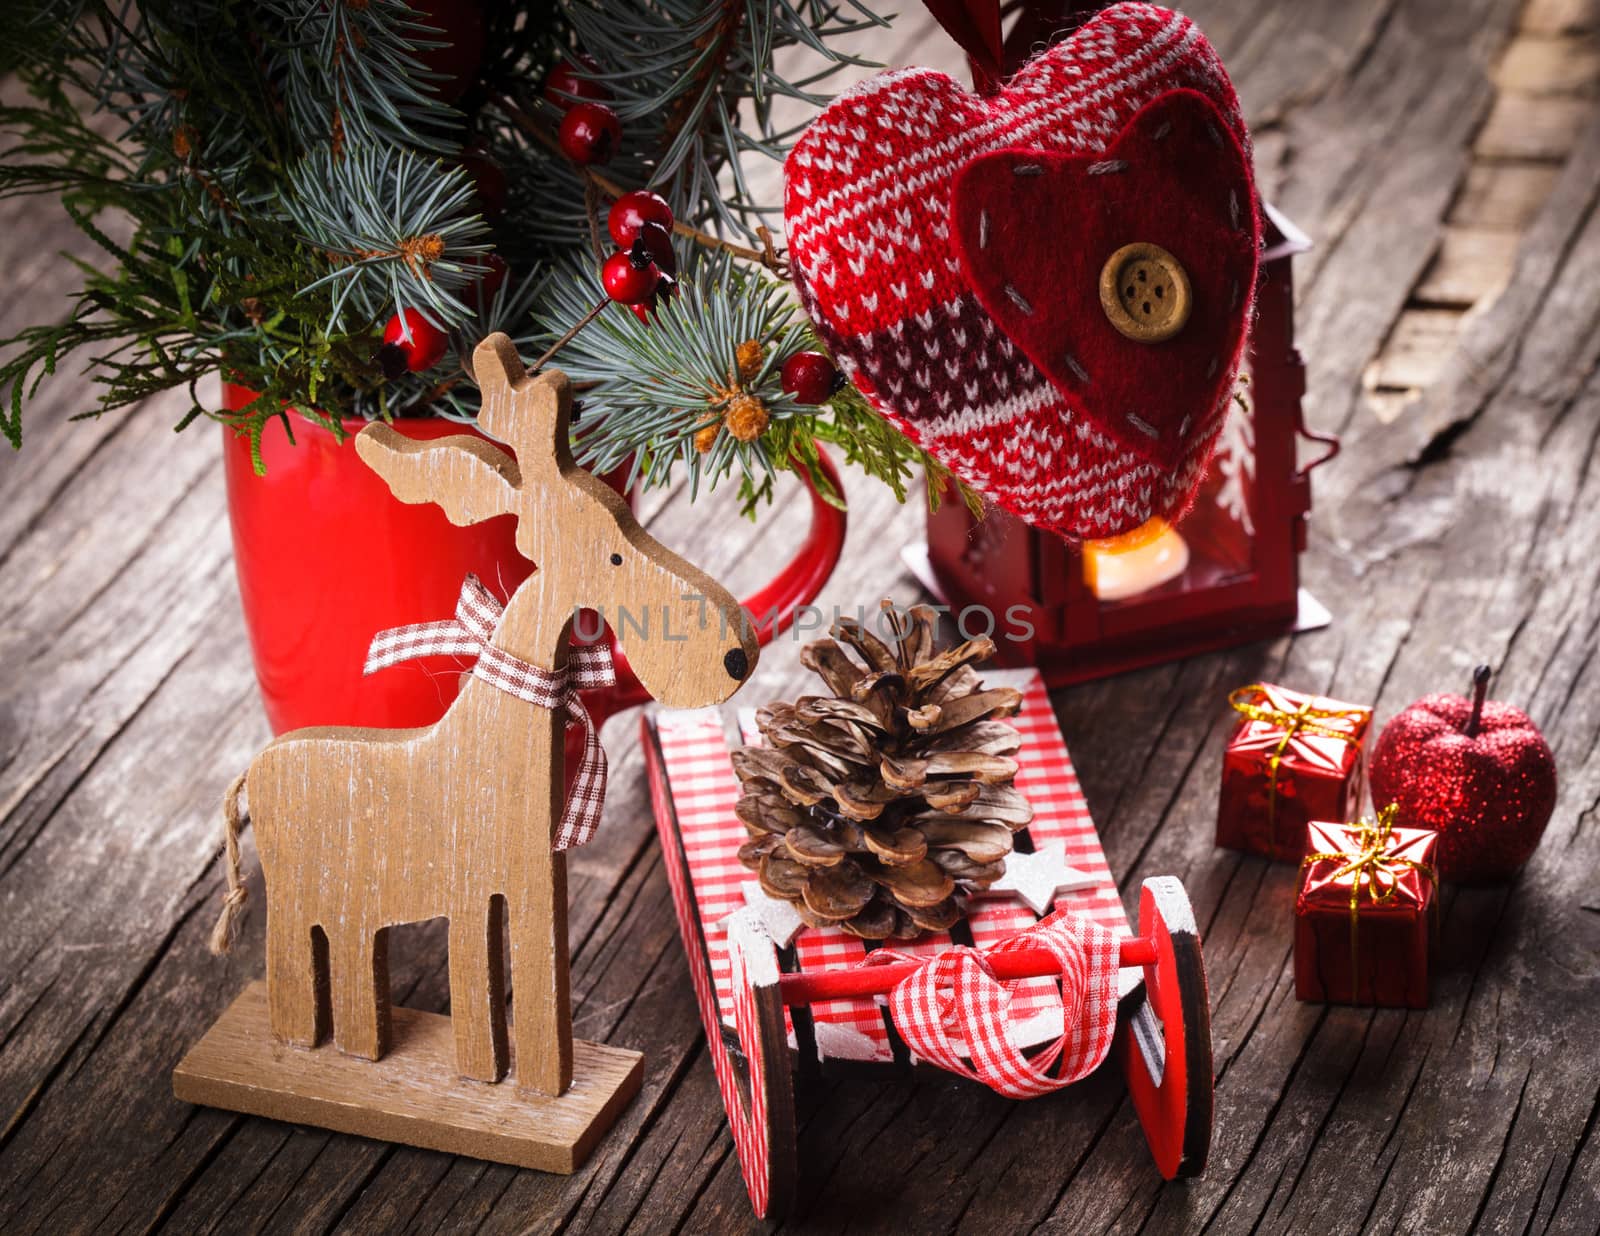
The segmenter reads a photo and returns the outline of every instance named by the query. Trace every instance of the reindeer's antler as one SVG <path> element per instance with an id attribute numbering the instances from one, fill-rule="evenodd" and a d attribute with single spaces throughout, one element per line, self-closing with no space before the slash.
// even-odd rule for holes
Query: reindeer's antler
<path id="1" fill-rule="evenodd" d="M 508 336 L 498 332 L 486 337 L 473 352 L 473 370 L 482 398 L 479 423 L 483 430 L 513 447 L 526 475 L 540 469 L 550 460 L 563 470 L 571 458 L 568 434 L 571 399 L 569 378 L 558 370 L 547 370 L 530 378 Z"/>
<path id="2" fill-rule="evenodd" d="M 518 465 L 506 452 L 481 438 L 459 435 L 429 440 L 416 440 L 405 437 L 386 424 L 375 423 L 363 429 L 355 443 L 361 458 L 386 481 L 394 495 L 404 503 L 437 503 L 455 525 L 464 526 L 518 510 L 518 492 L 523 481 Z"/>

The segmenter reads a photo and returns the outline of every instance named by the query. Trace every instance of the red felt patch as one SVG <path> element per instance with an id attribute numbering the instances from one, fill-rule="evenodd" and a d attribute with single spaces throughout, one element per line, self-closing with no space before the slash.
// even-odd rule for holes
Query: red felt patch
<path id="1" fill-rule="evenodd" d="M 1259 230 L 1248 161 L 1214 105 L 1194 91 L 1172 91 L 1147 105 L 1098 157 L 1006 150 L 973 158 L 957 173 L 952 192 L 955 244 L 968 280 L 999 327 L 1093 426 L 1134 454 L 1165 470 L 1176 469 L 1213 425 L 1209 411 L 1225 407 L 1245 329 L 1245 311 L 1256 276 Z M 1102 268 L 1124 245 L 1155 244 L 1178 261 L 1189 284 L 1189 312 L 1173 336 L 1152 343 L 1131 338 L 1114 325 L 1100 298 Z M 1120 281 L 1133 315 L 1163 315 L 1175 294 L 1169 283 L 1149 290 L 1133 283 L 1141 270 Z"/>
<path id="2" fill-rule="evenodd" d="M 1241 272 L 1238 304 L 1230 304 L 1238 236 L 1202 245 L 1234 191 L 1252 241 L 1256 224 L 1248 167 L 1248 137 L 1233 89 L 1216 55 L 1189 18 L 1151 4 L 1113 4 L 1032 61 L 993 96 L 977 96 L 940 72 L 910 68 L 878 74 L 834 101 L 808 128 L 786 162 L 785 226 L 799 296 L 838 363 L 878 411 L 986 496 L 1035 526 L 1078 538 L 1125 532 L 1155 515 L 1176 518 L 1191 501 L 1224 418 L 1253 298 L 1253 261 Z M 1196 296 L 1185 331 L 1162 344 L 1139 345 L 1112 335 L 1098 299 L 1098 279 L 1118 217 L 1138 208 L 1152 217 L 1143 236 L 1180 258 Z M 952 202 L 957 178 L 977 183 L 967 168 L 1028 151 L 1031 162 L 1103 161 L 1124 135 L 1140 148 L 1137 176 L 1103 173 L 1026 187 L 1008 173 L 991 217 L 991 243 L 1004 251 L 1012 283 L 1041 319 L 1037 334 L 1021 330 L 993 295 L 1005 287 L 965 257 Z M 1146 107 L 1176 92 L 1195 92 L 1208 101 L 1223 140 L 1128 127 Z M 1135 391 L 1131 405 L 1097 393 L 1091 403 L 1064 377 L 1052 330 L 1095 385 Z M 1199 346 L 1216 335 L 1193 386 L 1168 369 L 1167 357 Z M 1161 185 L 1143 206 L 1124 206 L 1120 185 Z M 1128 437 L 1129 411 L 1157 430 L 1154 443 Z M 1230 307 L 1217 313 L 1218 286 Z M 1078 191 L 1091 179 L 1094 197 Z"/>

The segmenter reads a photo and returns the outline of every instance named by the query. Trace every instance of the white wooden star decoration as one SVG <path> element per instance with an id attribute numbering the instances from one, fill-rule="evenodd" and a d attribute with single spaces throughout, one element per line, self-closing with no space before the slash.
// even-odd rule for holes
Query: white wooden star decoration
<path id="1" fill-rule="evenodd" d="M 773 898 L 764 892 L 757 881 L 745 881 L 740 887 L 747 906 L 759 916 L 775 946 L 779 948 L 787 948 L 804 925 L 804 921 L 791 903 Z M 720 923 L 726 931 L 727 918 Z"/>
<path id="2" fill-rule="evenodd" d="M 1064 844 L 1054 843 L 1029 854 L 1014 851 L 1006 857 L 1006 873 L 990 886 L 989 893 L 1015 893 L 1037 914 L 1042 916 L 1052 912 L 1057 894 L 1095 887 L 1099 882 L 1097 877 L 1067 864 Z"/>

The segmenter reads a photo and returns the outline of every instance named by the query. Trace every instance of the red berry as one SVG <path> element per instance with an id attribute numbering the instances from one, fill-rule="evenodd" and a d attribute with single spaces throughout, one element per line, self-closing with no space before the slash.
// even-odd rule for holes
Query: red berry
<path id="1" fill-rule="evenodd" d="M 609 233 L 619 247 L 629 248 L 638 237 L 645 222 L 654 223 L 670 234 L 674 219 L 672 211 L 668 203 L 658 195 L 647 190 L 637 190 L 622 195 L 610 208 L 607 221 Z"/>
<path id="2" fill-rule="evenodd" d="M 542 93 L 545 99 L 563 111 L 570 110 L 577 102 L 585 100 L 607 102 L 613 100 L 614 95 L 607 87 L 585 75 L 600 72 L 600 66 L 591 56 L 579 55 L 575 60 L 563 60 L 546 75 Z"/>
<path id="3" fill-rule="evenodd" d="M 493 222 L 497 221 L 504 215 L 508 198 L 508 182 L 505 172 L 500 166 L 481 151 L 469 150 L 462 153 L 457 160 L 457 165 L 472 179 L 484 219 Z"/>
<path id="4" fill-rule="evenodd" d="M 504 283 L 508 272 L 507 262 L 496 253 L 490 253 L 465 259 L 463 265 L 471 269 L 478 269 L 482 272 L 468 290 L 474 296 L 486 306 L 493 301 L 496 294 Z"/>
<path id="5" fill-rule="evenodd" d="M 798 402 L 813 405 L 826 402 L 843 384 L 843 377 L 830 358 L 816 351 L 801 351 L 790 356 L 784 361 L 781 371 L 781 388 L 795 397 Z"/>
<path id="6" fill-rule="evenodd" d="M 433 324 L 417 309 L 409 308 L 390 317 L 383 334 L 385 349 L 403 359 L 405 369 L 416 373 L 430 368 L 442 359 L 447 349 L 449 340 L 447 333 Z"/>
<path id="7" fill-rule="evenodd" d="M 620 142 L 622 133 L 620 120 L 612 109 L 600 103 L 586 102 L 575 105 L 565 116 L 559 129 L 559 143 L 563 151 L 572 162 L 581 165 L 608 163 L 615 153 Z"/>
<path id="8" fill-rule="evenodd" d="M 642 266 L 637 264 L 628 252 L 616 251 L 602 265 L 602 283 L 606 293 L 612 300 L 629 305 L 637 305 L 652 300 L 662 277 L 654 262 L 646 261 Z"/>
<path id="9" fill-rule="evenodd" d="M 628 306 L 632 313 L 646 326 L 650 326 L 651 314 L 656 311 L 656 306 L 652 303 L 639 303 Z"/>
<path id="10" fill-rule="evenodd" d="M 670 206 L 662 197 L 647 190 L 637 190 L 625 194 L 614 203 L 608 214 L 608 231 L 616 243 L 623 248 L 632 248 L 641 241 L 656 264 L 665 274 L 676 274 L 678 260 L 670 242 L 674 218 Z"/>

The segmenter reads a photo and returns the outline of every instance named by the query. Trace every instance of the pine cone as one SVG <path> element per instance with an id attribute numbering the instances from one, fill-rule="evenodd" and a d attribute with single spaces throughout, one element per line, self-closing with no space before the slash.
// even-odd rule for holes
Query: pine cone
<path id="1" fill-rule="evenodd" d="M 994 654 L 993 641 L 983 637 L 934 654 L 935 611 L 918 605 L 903 620 L 886 600 L 882 608 L 896 635 L 893 648 L 853 619 L 836 621 L 829 638 L 807 645 L 801 661 L 824 681 L 830 694 L 764 706 L 756 716 L 765 745 L 737 750 L 732 758 L 744 792 L 735 810 L 752 838 L 738 852 L 769 895 L 792 902 L 807 924 L 832 924 L 864 939 L 911 938 L 923 931 L 947 930 L 963 915 L 967 894 L 1001 877 L 1014 832 L 1030 823 L 1033 809 L 1013 785 L 1019 731 L 997 719 L 1017 713 L 1022 695 L 1012 688 L 984 689 L 973 666 Z"/>

